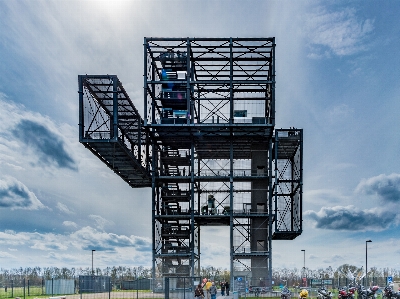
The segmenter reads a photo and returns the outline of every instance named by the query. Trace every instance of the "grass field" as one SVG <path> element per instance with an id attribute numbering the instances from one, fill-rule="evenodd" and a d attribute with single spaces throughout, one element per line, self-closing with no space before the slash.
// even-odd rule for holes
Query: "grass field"
<path id="1" fill-rule="evenodd" d="M 43 294 L 45 289 L 40 286 L 41 287 L 30 286 L 28 291 L 28 287 L 14 287 L 12 288 L 8 287 L 7 290 L 3 287 L 4 288 L 0 288 L 0 298 L 15 298 L 17 297 L 24 298 L 24 293 L 26 299 L 35 298 L 35 297 L 39 298 L 39 296 L 44 298 L 47 296 Z"/>

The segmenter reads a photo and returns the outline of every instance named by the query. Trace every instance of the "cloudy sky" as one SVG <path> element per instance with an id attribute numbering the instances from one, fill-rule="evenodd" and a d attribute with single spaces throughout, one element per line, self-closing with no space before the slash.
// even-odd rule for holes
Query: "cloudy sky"
<path id="1" fill-rule="evenodd" d="M 306 266 L 313 269 L 338 266 L 347 263 L 359 266 L 365 265 L 365 241 L 371 238 L 368 248 L 368 266 L 400 268 L 400 116 L 400 46 L 399 1 L 250 1 L 243 0 L 121 1 L 0 1 L 0 267 L 9 268 L 34 266 L 91 267 L 91 250 L 95 249 L 94 267 L 151 265 L 151 194 L 149 189 L 132 189 L 104 165 L 78 142 L 78 74 L 117 74 L 138 110 L 143 114 L 142 80 L 143 70 L 143 37 L 276 37 L 276 120 L 277 128 L 295 127 L 304 129 L 304 233 L 294 241 L 273 241 L 273 267 L 303 267 L 302 249 L 306 250 Z M 215 238 L 202 243 L 203 264 L 229 268 L 228 228 L 206 230 Z"/>

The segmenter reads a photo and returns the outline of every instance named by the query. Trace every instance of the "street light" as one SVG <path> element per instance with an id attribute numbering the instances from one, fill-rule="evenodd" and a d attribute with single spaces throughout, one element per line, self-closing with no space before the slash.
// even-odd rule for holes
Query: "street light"
<path id="1" fill-rule="evenodd" d="M 305 272 L 305 250 L 300 250 L 304 253 L 303 257 L 304 256 L 303 271 Z"/>
<path id="2" fill-rule="evenodd" d="M 305 250 L 301 250 L 303 253 L 303 285 L 304 287 L 304 278 L 306 277 L 305 270 L 306 272 L 305 263 Z M 305 285 L 306 286 L 307 286 L 307 282 Z"/>
<path id="3" fill-rule="evenodd" d="M 367 260 L 367 244 L 370 242 L 372 242 L 372 240 L 367 240 L 366 243 L 366 270 L 365 268 L 366 274 L 366 284 L 368 287 L 368 275 Z"/>
<path id="4" fill-rule="evenodd" d="M 94 275 L 93 261 L 93 252 L 97 250 L 92 249 L 92 275 Z"/>

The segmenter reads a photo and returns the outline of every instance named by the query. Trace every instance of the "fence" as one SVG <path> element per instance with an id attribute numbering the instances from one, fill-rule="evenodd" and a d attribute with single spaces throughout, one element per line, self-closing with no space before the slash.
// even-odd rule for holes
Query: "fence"
<path id="1" fill-rule="evenodd" d="M 92 276 L 79 276 L 79 294 L 72 297 L 68 296 L 68 299 L 141 299 L 145 298 L 156 299 L 193 299 L 194 295 L 195 286 L 201 282 L 201 277 L 169 277 L 162 279 L 140 279 L 125 281 L 111 282 L 110 277 Z"/>
<path id="2" fill-rule="evenodd" d="M 74 295 L 68 295 L 68 299 L 193 299 L 194 290 L 196 285 L 201 282 L 201 277 L 186 277 L 182 278 L 172 277 L 156 279 L 144 279 L 113 281 L 108 276 L 84 276 L 75 287 Z M 40 279 L 33 280 L 23 279 L 16 279 L 14 280 L 7 280 L 0 281 L 0 299 L 14 298 L 19 297 L 22 299 L 31 298 L 35 296 L 52 297 L 55 295 L 67 295 L 66 293 L 59 294 L 55 287 L 58 284 L 56 279 L 47 281 Z M 239 294 L 243 297 L 280 297 L 280 287 L 286 285 L 291 288 L 293 298 L 297 296 L 296 294 L 304 287 L 300 279 L 293 279 L 283 280 L 275 279 L 273 290 L 268 289 L 256 295 L 250 290 Z M 345 278 L 327 279 L 322 280 L 314 279 L 307 279 L 307 285 L 310 297 L 316 297 L 318 288 L 322 285 L 330 289 L 337 290 L 338 287 L 348 286 L 352 281 Z M 387 281 L 387 277 L 368 277 L 368 285 L 378 285 L 383 289 Z M 365 278 L 362 284 L 366 286 Z M 53 288 L 49 286 L 50 282 Z"/>
<path id="3" fill-rule="evenodd" d="M 20 279 L 1 281 L 0 298 L 14 298 L 16 297 L 25 298 L 28 296 L 39 296 L 45 294 L 44 288 L 45 284 L 43 279 L 30 280 L 28 279 L 22 278 Z"/>
<path id="4" fill-rule="evenodd" d="M 153 285 L 150 279 L 123 280 L 112 282 L 110 276 L 79 276 L 79 295 L 78 295 L 70 299 L 123 299 L 146 298 L 164 298 L 164 296 L 155 296 L 152 291 Z"/>
<path id="5" fill-rule="evenodd" d="M 55 295 L 64 295 L 75 294 L 76 292 L 76 284 L 74 279 L 52 279 L 50 280 L 45 280 L 45 294 L 51 295 L 52 297 Z"/>
<path id="6" fill-rule="evenodd" d="M 306 278 L 306 282 L 300 279 L 286 279 L 288 280 L 280 279 L 274 279 L 274 286 L 277 287 L 287 286 L 290 287 L 310 287 L 317 288 L 323 286 L 329 288 L 338 289 L 336 288 L 347 286 L 352 283 L 354 284 L 354 281 L 347 278 L 330 278 L 324 279 Z M 373 277 L 368 276 L 368 284 L 365 278 L 361 279 L 361 284 L 365 286 L 370 285 L 386 286 L 387 282 L 387 277 Z"/>

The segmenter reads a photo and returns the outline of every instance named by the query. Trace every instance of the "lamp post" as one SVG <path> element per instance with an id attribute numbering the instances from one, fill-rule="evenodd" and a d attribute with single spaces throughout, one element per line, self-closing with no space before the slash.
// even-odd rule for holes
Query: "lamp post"
<path id="1" fill-rule="evenodd" d="M 365 267 L 366 275 L 366 284 L 368 287 L 368 275 L 367 260 L 367 245 L 369 242 L 373 242 L 371 240 L 367 240 L 366 243 L 366 269 Z"/>
<path id="2" fill-rule="evenodd" d="M 304 259 L 303 264 L 303 270 L 305 273 L 305 250 L 301 250 L 303 253 L 303 261 Z"/>
<path id="3" fill-rule="evenodd" d="M 93 252 L 97 250 L 92 249 L 92 275 L 94 275 L 93 261 Z"/>
<path id="4" fill-rule="evenodd" d="M 303 253 L 303 280 L 306 276 L 305 271 L 306 271 L 305 264 L 305 250 L 301 250 Z M 304 279 L 303 281 L 303 286 L 304 284 Z M 306 284 L 305 286 L 307 286 Z"/>

